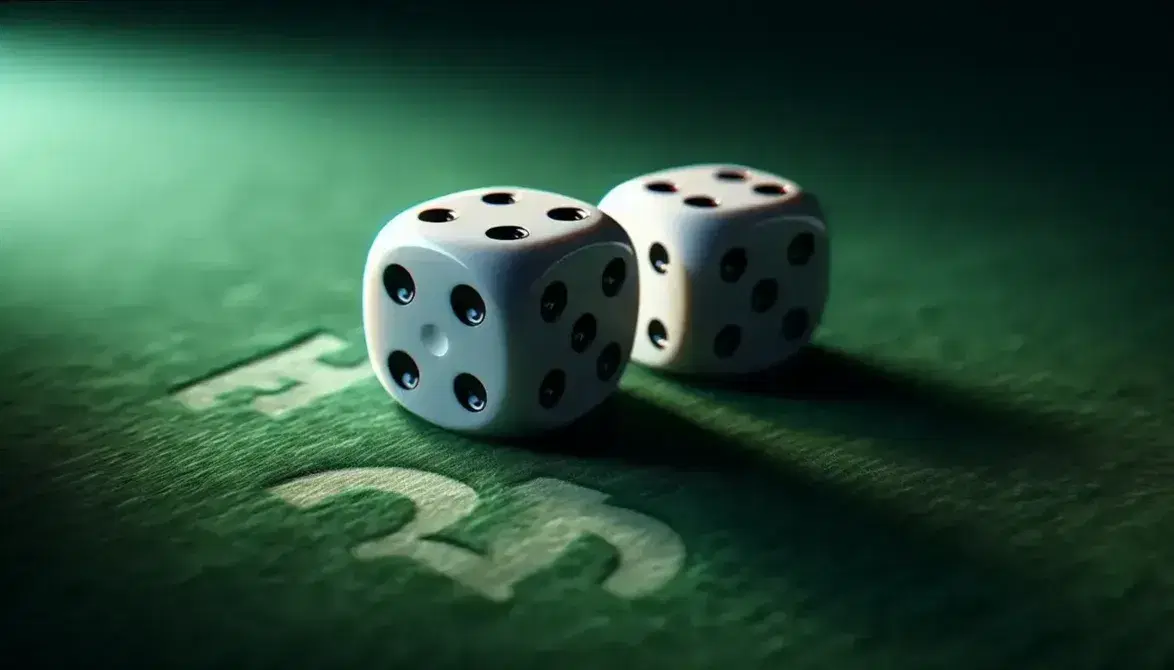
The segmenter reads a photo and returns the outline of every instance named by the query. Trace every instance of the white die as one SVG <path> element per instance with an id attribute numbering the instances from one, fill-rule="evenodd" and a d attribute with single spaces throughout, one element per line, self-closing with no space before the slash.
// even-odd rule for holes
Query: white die
<path id="1" fill-rule="evenodd" d="M 493 187 L 460 192 L 429 200 L 398 214 L 377 235 L 368 254 L 363 281 L 363 323 L 370 361 L 381 384 L 402 407 L 433 424 L 457 431 L 499 436 L 535 433 L 569 424 L 605 400 L 615 389 L 629 359 L 638 308 L 638 277 L 631 242 L 623 228 L 590 204 L 558 194 L 514 187 Z"/>
<path id="2" fill-rule="evenodd" d="M 644 366 L 687 374 L 742 374 L 765 370 L 789 357 L 808 341 L 821 320 L 829 291 L 829 245 L 826 222 L 818 201 L 792 181 L 770 173 L 738 165 L 697 165 L 670 169 L 634 178 L 613 188 L 598 206 L 627 229 L 637 254 L 640 279 L 640 307 L 632 359 Z"/>

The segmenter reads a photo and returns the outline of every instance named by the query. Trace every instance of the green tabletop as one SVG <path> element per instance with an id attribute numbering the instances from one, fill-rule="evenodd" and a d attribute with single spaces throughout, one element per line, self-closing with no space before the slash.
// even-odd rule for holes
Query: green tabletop
<path id="1" fill-rule="evenodd" d="M 570 49 L 431 50 L 421 37 L 375 54 L 339 43 L 53 26 L 25 7 L 0 40 L 0 515 L 3 524 L 4 648 L 33 654 L 38 663 L 163 668 L 768 668 L 889 669 L 1158 668 L 1174 664 L 1174 473 L 1170 207 L 1155 116 L 1126 94 L 1088 95 L 1070 83 L 1024 76 L 994 81 L 896 74 L 889 79 L 762 67 L 736 74 L 663 52 L 629 68 L 622 53 L 594 59 Z M 359 286 L 366 249 L 381 225 L 404 207 L 447 192 L 500 183 L 546 189 L 593 201 L 627 177 L 673 165 L 727 160 L 781 173 L 819 194 L 830 215 L 833 248 L 832 301 L 813 345 L 779 373 L 740 385 L 700 386 L 628 367 L 618 394 L 592 421 L 556 438 L 496 444 L 453 435 L 405 417 L 372 377 L 362 346 Z"/>

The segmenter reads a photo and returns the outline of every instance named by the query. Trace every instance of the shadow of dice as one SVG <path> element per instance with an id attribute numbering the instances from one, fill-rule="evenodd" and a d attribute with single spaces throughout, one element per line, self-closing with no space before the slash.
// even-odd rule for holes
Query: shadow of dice
<path id="1" fill-rule="evenodd" d="M 363 321 L 369 357 L 381 384 L 402 407 L 425 420 L 450 430 L 498 436 L 531 434 L 565 426 L 597 406 L 614 391 L 630 356 L 638 307 L 638 276 L 629 236 L 614 220 L 589 204 L 559 194 L 513 187 L 477 189 L 446 195 L 408 209 L 387 223 L 377 236 L 369 252 L 364 275 Z"/>
<path id="2" fill-rule="evenodd" d="M 634 178 L 615 187 L 602 200 L 599 207 L 627 229 L 639 257 L 640 305 L 632 359 L 648 367 L 689 374 L 741 374 L 761 371 L 784 361 L 808 342 L 821 320 L 828 296 L 829 244 L 826 220 L 818 201 L 794 182 L 773 174 L 743 166 L 697 165 L 670 169 Z"/>

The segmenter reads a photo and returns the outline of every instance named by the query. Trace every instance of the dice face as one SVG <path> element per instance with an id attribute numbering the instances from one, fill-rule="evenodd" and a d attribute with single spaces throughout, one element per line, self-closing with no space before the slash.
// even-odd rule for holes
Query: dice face
<path id="1" fill-rule="evenodd" d="M 540 414 L 552 425 L 565 425 L 597 405 L 614 390 L 630 357 L 638 308 L 638 279 L 634 255 L 628 243 L 602 242 L 574 251 L 549 268 L 529 289 L 527 299 L 518 307 L 512 357 L 517 361 L 516 370 L 526 375 L 518 388 L 536 390 L 538 404 L 545 410 Z"/>
<path id="2" fill-rule="evenodd" d="M 380 230 L 369 252 L 364 275 L 364 327 L 370 361 L 382 385 L 403 408 L 430 422 L 455 431 L 501 436 L 536 433 L 566 425 L 594 408 L 614 391 L 630 356 L 638 307 L 638 271 L 630 240 L 621 226 L 589 204 L 557 194 L 513 187 L 496 187 L 461 192 L 437 198 L 404 211 Z"/>
<path id="3" fill-rule="evenodd" d="M 732 165 L 697 165 L 661 171 L 632 179 L 610 190 L 599 206 L 627 229 L 638 257 L 641 296 L 632 359 L 645 366 L 688 374 L 744 374 L 766 369 L 789 357 L 808 341 L 821 320 L 828 295 L 829 251 L 826 220 L 816 199 L 791 180 L 756 169 Z"/>

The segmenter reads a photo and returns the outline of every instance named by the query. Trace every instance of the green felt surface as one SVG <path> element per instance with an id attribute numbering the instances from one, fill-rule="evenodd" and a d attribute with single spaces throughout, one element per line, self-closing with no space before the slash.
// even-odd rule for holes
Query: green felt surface
<path id="1" fill-rule="evenodd" d="M 709 103 L 689 106 L 687 91 L 628 75 L 486 58 L 479 66 L 407 52 L 396 65 L 375 67 L 358 58 L 85 35 L 24 27 L 0 45 L 0 517 L 4 518 L 5 645 L 35 650 L 45 661 L 70 657 L 163 667 L 576 667 L 707 668 L 1157 668 L 1174 663 L 1174 517 L 1169 287 L 1170 205 L 1158 197 L 1157 146 L 1141 107 L 1073 96 L 1024 80 L 1002 98 L 960 85 L 945 92 L 863 82 L 767 94 L 714 76 Z M 703 388 L 629 368 L 619 397 L 594 421 L 560 443 L 486 444 L 407 421 L 370 376 L 274 419 L 241 394 L 195 412 L 175 392 L 323 333 L 351 343 L 330 364 L 363 365 L 358 293 L 365 248 L 382 223 L 401 208 L 445 192 L 490 184 L 523 184 L 594 200 L 627 176 L 675 164 L 729 160 L 781 172 L 820 194 L 833 227 L 833 298 L 815 345 L 784 373 L 745 388 Z M 622 598 L 600 587 L 619 559 L 605 541 L 587 536 L 498 603 L 405 557 L 358 561 L 351 549 L 407 523 L 414 508 L 404 497 L 354 490 L 307 510 L 288 505 L 268 490 L 299 477 L 343 468 L 415 468 L 465 482 L 479 494 L 478 511 L 445 532 L 454 543 L 481 551 L 518 513 L 515 486 L 541 476 L 588 488 L 673 530 L 686 548 L 680 571 L 644 598 Z"/>

